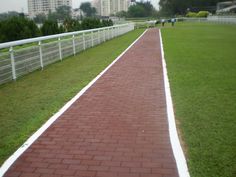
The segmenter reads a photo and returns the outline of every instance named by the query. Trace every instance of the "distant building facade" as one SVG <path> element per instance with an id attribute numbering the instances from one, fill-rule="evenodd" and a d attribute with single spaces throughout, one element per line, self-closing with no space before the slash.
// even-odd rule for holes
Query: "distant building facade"
<path id="1" fill-rule="evenodd" d="M 127 11 L 130 3 L 130 0 L 95 0 L 93 1 L 93 5 L 97 10 L 97 14 L 101 16 L 109 16 L 113 14 L 117 14 L 115 13 L 122 11 Z"/>
<path id="2" fill-rule="evenodd" d="M 39 14 L 44 14 L 46 15 L 50 12 L 48 11 L 55 12 L 58 7 L 63 6 L 63 5 L 72 7 L 72 0 L 28 0 L 28 8 L 29 16 L 30 18 L 34 18 L 35 16 Z"/>

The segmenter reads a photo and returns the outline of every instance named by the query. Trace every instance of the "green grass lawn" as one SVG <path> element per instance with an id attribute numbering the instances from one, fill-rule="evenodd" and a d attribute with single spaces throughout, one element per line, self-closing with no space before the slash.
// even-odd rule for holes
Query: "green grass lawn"
<path id="1" fill-rule="evenodd" d="M 47 67 L 42 71 L 37 71 L 30 74 L 19 79 L 15 82 L 10 83 L 0 86 L 0 165 L 33 133 L 50 117 L 55 113 L 68 101 L 94 78 L 120 54 L 145 30 L 140 29 L 130 32 L 127 34 L 104 43 L 96 47 L 92 48 L 73 57 L 68 58 L 60 62 L 51 65 Z"/>
<path id="2" fill-rule="evenodd" d="M 199 23 L 177 23 L 174 28 L 168 27 L 163 28 L 162 31 L 165 54 L 170 82 L 175 111 L 176 119 L 180 123 L 179 127 L 184 141 L 186 145 L 186 150 L 189 168 L 192 177 L 231 177 L 236 176 L 236 26 L 226 25 Z"/>

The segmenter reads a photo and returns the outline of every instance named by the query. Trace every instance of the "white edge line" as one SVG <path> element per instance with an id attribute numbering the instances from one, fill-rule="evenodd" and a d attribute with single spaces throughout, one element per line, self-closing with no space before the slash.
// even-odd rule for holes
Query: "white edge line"
<path id="1" fill-rule="evenodd" d="M 179 140 L 177 130 L 176 128 L 175 117 L 174 113 L 172 100 L 168 75 L 165 58 L 164 57 L 163 41 L 162 40 L 161 30 L 159 28 L 159 32 L 161 49 L 162 62 L 163 70 L 164 81 L 166 100 L 167 114 L 168 118 L 169 130 L 170 139 L 172 148 L 176 162 L 178 170 L 179 176 L 182 177 L 190 177 L 185 157 Z"/>
<path id="2" fill-rule="evenodd" d="M 7 159 L 3 164 L 0 169 L 0 177 L 2 177 L 16 160 L 36 141 L 47 129 L 49 127 L 66 111 L 69 107 L 85 93 L 97 80 L 123 56 L 139 39 L 145 34 L 147 30 L 145 30 L 128 48 L 124 51 L 108 66 L 99 74 L 86 86 L 74 97 L 68 102 L 55 114 L 39 129 L 21 146 L 18 150 L 14 152 L 14 154 Z"/>

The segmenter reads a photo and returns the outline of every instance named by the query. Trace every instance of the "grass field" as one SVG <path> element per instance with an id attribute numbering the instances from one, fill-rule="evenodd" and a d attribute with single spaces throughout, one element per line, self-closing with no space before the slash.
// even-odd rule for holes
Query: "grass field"
<path id="1" fill-rule="evenodd" d="M 0 86 L 0 165 L 34 132 L 50 117 L 56 112 L 68 101 L 94 78 L 136 39 L 144 30 L 140 29 L 131 32 L 127 34 L 104 43 L 96 47 L 90 49 L 80 54 L 49 66 L 43 71 L 38 71 L 21 78 L 14 83 L 10 83 Z"/>
<path id="2" fill-rule="evenodd" d="M 165 57 L 167 61 L 168 72 L 171 86 L 171 90 L 174 103 L 176 118 L 179 123 L 179 127 L 186 146 L 185 150 L 187 155 L 189 169 L 192 177 L 231 177 L 236 176 L 236 47 L 236 26 L 198 23 L 179 23 L 173 28 L 167 26 L 162 29 L 163 40 L 165 53 Z"/>

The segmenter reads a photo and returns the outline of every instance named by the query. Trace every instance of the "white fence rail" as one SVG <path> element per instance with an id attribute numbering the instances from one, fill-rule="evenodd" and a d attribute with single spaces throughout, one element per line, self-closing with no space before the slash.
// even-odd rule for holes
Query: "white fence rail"
<path id="1" fill-rule="evenodd" d="M 210 16 L 206 19 L 210 22 L 213 22 L 227 24 L 236 24 L 236 16 L 231 16 L 233 17 L 228 16 L 230 17 L 224 16 Z"/>
<path id="2" fill-rule="evenodd" d="M 214 23 L 229 24 L 236 24 L 236 17 L 232 17 L 218 16 L 210 16 L 207 18 L 178 18 L 178 20 L 181 20 L 193 22 L 210 22 Z"/>
<path id="3" fill-rule="evenodd" d="M 73 55 L 94 46 L 113 38 L 119 36 L 128 32 L 134 29 L 134 23 L 127 23 L 129 24 L 118 25 L 114 26 L 81 31 L 60 34 L 23 40 L 11 42 L 4 43 L 0 44 L 0 84 L 15 80 L 19 77 L 26 74 L 38 69 L 43 69 L 45 66 Z"/>

